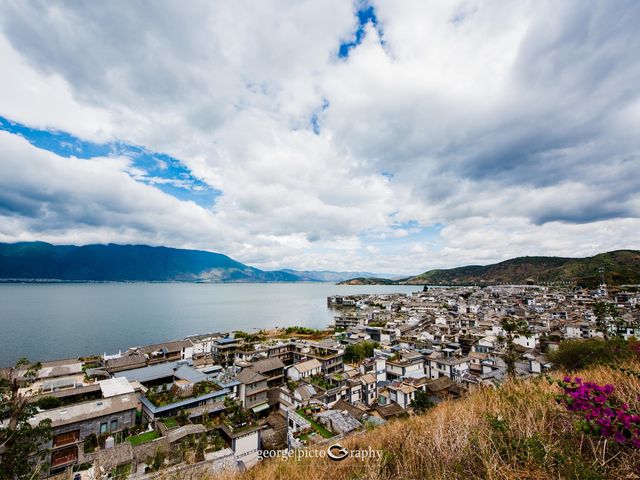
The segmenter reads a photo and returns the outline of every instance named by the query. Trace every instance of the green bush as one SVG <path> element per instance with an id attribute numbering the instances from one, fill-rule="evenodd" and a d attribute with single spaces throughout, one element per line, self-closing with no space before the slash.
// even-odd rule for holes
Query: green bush
<path id="1" fill-rule="evenodd" d="M 616 364 L 624 360 L 637 356 L 636 349 L 639 343 L 634 340 L 627 341 L 620 338 L 613 338 L 608 340 L 598 339 L 576 340 L 567 340 L 560 343 L 558 350 L 548 354 L 548 358 L 556 365 L 566 370 L 570 371 L 583 369 L 589 366 L 593 365 Z"/>
<path id="2" fill-rule="evenodd" d="M 294 326 L 285 328 L 284 333 L 287 335 L 295 334 L 304 335 L 317 335 L 322 333 L 324 331 L 305 327 Z"/>
<path id="3" fill-rule="evenodd" d="M 50 396 L 47 396 L 42 398 L 37 401 L 37 406 L 44 410 L 56 408 L 61 406 L 62 404 L 61 400 L 58 398 Z"/>
<path id="4" fill-rule="evenodd" d="M 352 345 L 348 345 L 345 350 L 344 361 L 348 363 L 356 363 L 360 362 L 365 359 L 373 356 L 373 350 L 379 346 L 378 342 L 370 341 L 364 341 L 357 344 Z"/>
<path id="5" fill-rule="evenodd" d="M 96 434 L 92 433 L 85 438 L 84 443 L 84 451 L 85 453 L 89 453 L 94 452 L 96 448 L 98 445 L 98 439 Z"/>

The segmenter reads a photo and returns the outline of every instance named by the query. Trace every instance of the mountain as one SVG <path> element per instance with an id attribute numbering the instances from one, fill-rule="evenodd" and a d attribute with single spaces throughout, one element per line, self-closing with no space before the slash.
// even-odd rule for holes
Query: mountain
<path id="1" fill-rule="evenodd" d="M 431 270 L 419 275 L 404 280 L 403 283 L 431 284 L 435 285 L 442 284 L 452 285 L 459 284 L 486 284 L 515 283 L 524 284 L 529 279 L 538 279 L 541 273 L 558 268 L 576 259 L 560 257 L 519 257 L 495 264 L 483 266 L 477 265 L 466 266 L 449 269 L 441 269 Z"/>
<path id="2" fill-rule="evenodd" d="M 0 279 L 25 280 L 96 281 L 176 281 L 199 282 L 293 282 L 300 281 L 299 277 L 285 271 L 264 271 L 241 263 L 221 254 L 195 250 L 187 250 L 164 247 L 154 247 L 143 245 L 116 245 L 56 246 L 42 242 L 21 242 L 12 244 L 0 243 Z"/>
<path id="3" fill-rule="evenodd" d="M 548 257 L 520 257 L 485 266 L 473 265 L 449 269 L 441 269 L 431 270 L 416 276 L 398 280 L 396 284 L 441 285 L 476 285 L 540 283 L 549 282 L 559 283 L 566 282 L 587 287 L 595 287 L 601 282 L 600 270 L 602 267 L 605 280 L 610 285 L 633 284 L 640 284 L 640 250 L 618 250 L 584 258 Z M 352 279 L 342 283 L 349 284 L 356 283 L 361 279 Z M 373 283 L 376 279 L 367 279 L 367 283 Z M 385 279 L 381 284 L 389 284 Z"/>
<path id="4" fill-rule="evenodd" d="M 341 282 L 348 279 L 359 278 L 365 279 L 374 278 L 381 280 L 393 278 L 397 278 L 397 275 L 384 274 L 364 272 L 350 272 L 328 271 L 301 271 L 289 269 L 283 269 L 282 271 L 296 276 L 304 281 L 319 282 Z"/>

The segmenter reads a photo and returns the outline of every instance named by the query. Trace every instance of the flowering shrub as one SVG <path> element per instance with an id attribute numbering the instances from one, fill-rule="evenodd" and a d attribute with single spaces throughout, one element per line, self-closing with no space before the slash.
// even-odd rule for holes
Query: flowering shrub
<path id="1" fill-rule="evenodd" d="M 582 415 L 581 427 L 586 432 L 612 439 L 618 443 L 640 448 L 640 416 L 637 412 L 631 411 L 627 404 L 619 402 L 613 395 L 615 390 L 614 386 L 609 384 L 603 386 L 590 382 L 584 382 L 580 377 L 566 377 L 559 383 L 565 392 L 559 396 L 559 401 L 563 403 L 569 411 Z"/>

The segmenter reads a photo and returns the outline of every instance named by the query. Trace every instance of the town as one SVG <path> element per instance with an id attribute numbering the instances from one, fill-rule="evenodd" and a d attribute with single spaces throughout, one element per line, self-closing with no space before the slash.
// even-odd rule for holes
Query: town
<path id="1" fill-rule="evenodd" d="M 81 479 L 116 478 L 153 478 L 163 473 L 211 473 L 249 469 L 270 451 L 286 451 L 331 445 L 344 437 L 416 413 L 444 401 L 454 400 L 477 388 L 495 388 L 512 378 L 540 375 L 554 368 L 551 355 L 564 340 L 617 336 L 627 339 L 640 336 L 640 294 L 636 287 L 613 288 L 603 284 L 593 291 L 569 286 L 507 285 L 480 287 L 428 287 L 413 293 L 331 296 L 326 303 L 335 313 L 334 325 L 324 331 L 298 327 L 250 332 L 210 333 L 159 344 L 131 348 L 123 352 L 45 362 L 3 370 L 3 377 L 19 381 L 19 396 L 37 407 L 37 413 L 28 420 L 35 426 L 43 420 L 50 421 L 51 437 L 40 449 L 43 461 L 38 476 Z"/>

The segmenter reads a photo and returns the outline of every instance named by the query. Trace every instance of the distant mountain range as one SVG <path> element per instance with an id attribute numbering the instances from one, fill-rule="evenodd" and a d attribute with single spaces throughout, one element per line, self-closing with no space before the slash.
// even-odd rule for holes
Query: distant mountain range
<path id="1" fill-rule="evenodd" d="M 354 278 L 341 283 L 350 285 L 373 284 L 445 285 L 481 285 L 538 283 L 553 282 L 557 283 L 566 282 L 587 287 L 597 286 L 601 280 L 600 268 L 602 269 L 605 281 L 610 285 L 633 284 L 640 284 L 640 250 L 618 250 L 584 258 L 546 257 L 520 257 L 485 266 L 474 265 L 448 269 L 431 270 L 419 275 L 394 281 L 383 278 Z"/>
<path id="2" fill-rule="evenodd" d="M 0 280 L 11 281 L 152 281 L 215 282 L 299 282 L 306 281 L 325 282 L 337 282 L 356 276 L 377 276 L 366 272 L 300 271 L 291 270 L 265 271 L 243 264 L 225 255 L 205 251 L 134 245 L 101 244 L 81 246 L 57 246 L 43 242 L 21 242 L 12 244 L 0 243 Z"/>
<path id="3" fill-rule="evenodd" d="M 398 275 L 385 274 L 365 272 L 348 272 L 326 271 L 301 271 L 289 269 L 283 269 L 282 271 L 296 276 L 303 281 L 335 282 L 339 282 L 356 277 L 361 278 L 375 278 L 379 281 L 380 280 L 398 278 Z"/>

